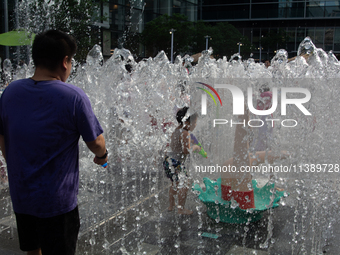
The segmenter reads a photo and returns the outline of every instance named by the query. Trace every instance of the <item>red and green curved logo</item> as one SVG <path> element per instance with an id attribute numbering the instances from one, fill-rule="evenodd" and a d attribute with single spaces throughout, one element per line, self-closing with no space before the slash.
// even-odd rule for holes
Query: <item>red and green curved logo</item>
<path id="1" fill-rule="evenodd" d="M 200 82 L 196 82 L 198 83 L 205 86 L 210 89 L 210 90 L 214 92 L 214 93 L 217 97 L 218 98 L 221 105 L 222 107 L 222 102 L 220 97 L 216 90 L 210 85 Z M 216 106 L 217 106 L 217 103 L 214 97 L 210 91 L 204 88 L 198 87 L 197 88 L 202 90 L 206 92 L 213 100 Z"/>

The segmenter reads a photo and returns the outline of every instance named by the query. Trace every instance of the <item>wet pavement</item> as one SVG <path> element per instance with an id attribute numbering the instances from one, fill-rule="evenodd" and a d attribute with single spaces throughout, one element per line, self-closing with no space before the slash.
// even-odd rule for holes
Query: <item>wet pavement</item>
<path id="1" fill-rule="evenodd" d="M 332 233 L 324 233 L 320 216 L 315 216 L 318 210 L 312 202 L 299 199 L 299 194 L 292 192 L 289 197 L 285 198 L 279 207 L 265 212 L 261 220 L 257 222 L 245 224 L 231 224 L 215 221 L 207 216 L 205 206 L 192 191 L 188 195 L 186 207 L 194 211 L 193 215 L 179 215 L 174 211 L 168 211 L 168 190 L 170 183 L 164 176 L 162 172 L 141 173 L 139 178 L 132 181 L 129 174 L 119 177 L 120 181 L 115 180 L 116 185 L 112 183 L 98 183 L 97 187 L 82 184 L 79 197 L 79 207 L 81 219 L 81 227 L 77 249 L 77 254 L 201 254 L 260 254 L 318 254 L 322 253 L 333 254 L 338 254 L 339 249 L 340 225 L 336 220 L 325 219 L 324 223 L 332 223 Z M 15 223 L 11 208 L 7 206 L 9 200 L 8 189 L 1 189 L 0 228 L 0 254 L 12 255 L 17 254 L 25 254 L 18 249 L 18 240 Z M 288 189 L 296 186 L 296 180 L 287 179 L 285 184 Z M 310 210 L 299 211 L 300 206 L 309 208 Z M 122 191 L 123 185 L 127 185 L 130 189 Z M 339 183 L 336 181 L 332 184 L 339 188 Z M 156 184 L 151 180 L 158 178 Z M 317 221 L 313 222 L 316 217 Z"/>

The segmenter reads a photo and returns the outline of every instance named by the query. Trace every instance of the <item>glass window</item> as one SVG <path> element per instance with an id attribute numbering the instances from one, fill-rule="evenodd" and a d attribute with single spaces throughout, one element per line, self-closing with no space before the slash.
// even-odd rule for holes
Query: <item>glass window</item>
<path id="1" fill-rule="evenodd" d="M 324 28 L 315 28 L 315 37 L 314 41 L 313 41 L 316 47 L 319 48 L 324 48 Z"/>
<path id="2" fill-rule="evenodd" d="M 215 6 L 208 6 L 210 7 L 203 6 L 202 9 L 202 17 L 203 15 L 202 19 L 205 20 L 211 20 L 218 19 L 218 10 L 219 8 Z"/>
<path id="3" fill-rule="evenodd" d="M 290 3 L 288 2 L 280 2 L 279 5 L 278 17 L 282 18 L 286 18 L 289 14 L 290 7 Z"/>
<path id="4" fill-rule="evenodd" d="M 188 18 L 188 20 L 193 22 L 197 20 L 197 5 L 191 3 L 187 1 L 183 1 L 179 7 L 178 5 L 175 11 L 174 9 L 174 13 L 176 10 L 176 13 L 180 13 L 184 15 Z"/>
<path id="5" fill-rule="evenodd" d="M 111 49 L 114 49 L 118 47 L 119 46 L 118 44 L 118 40 L 122 35 L 122 34 L 115 32 L 116 33 L 111 33 Z"/>
<path id="6" fill-rule="evenodd" d="M 306 10 L 306 17 L 324 17 L 325 13 L 324 2 L 322 1 L 310 1 L 307 3 Z"/>
<path id="7" fill-rule="evenodd" d="M 197 20 L 197 5 L 195 5 L 187 2 L 186 1 L 185 6 L 183 9 L 183 14 L 188 17 L 188 20 L 193 22 Z"/>
<path id="8" fill-rule="evenodd" d="M 154 12 L 155 13 L 159 13 L 159 8 L 158 1 L 150 0 L 145 0 L 145 4 L 144 11 Z"/>
<path id="9" fill-rule="evenodd" d="M 325 2 L 325 17 L 340 17 L 340 2 L 338 1 L 329 1 Z"/>
<path id="10" fill-rule="evenodd" d="M 334 51 L 340 51 L 340 28 L 335 28 L 334 35 Z"/>
<path id="11" fill-rule="evenodd" d="M 125 11 L 125 7 L 120 5 L 115 4 L 111 4 L 110 7 L 110 11 L 111 21 L 112 19 L 111 27 L 116 30 L 124 30 L 124 21 L 125 17 L 124 13 Z"/>
<path id="12" fill-rule="evenodd" d="M 198 4 L 198 0 L 189 0 L 186 2 L 194 4 Z"/>
<path id="13" fill-rule="evenodd" d="M 203 19 L 210 19 L 214 20 L 219 19 L 248 19 L 249 17 L 249 12 L 250 6 L 248 5 L 222 5 L 218 6 L 215 6 L 203 7 Z"/>
<path id="14" fill-rule="evenodd" d="M 287 15 L 289 15 L 286 17 L 304 17 L 304 15 L 305 9 L 304 11 L 305 6 L 303 2 L 292 2 L 289 7 L 290 7 Z"/>
<path id="15" fill-rule="evenodd" d="M 334 32 L 334 28 L 325 28 L 325 34 L 324 45 L 324 49 L 325 51 L 329 51 L 333 49 L 333 44 Z"/>
<path id="16" fill-rule="evenodd" d="M 171 6 L 169 1 L 159 1 L 159 10 L 160 14 L 166 14 L 171 15 L 170 10 Z"/>
<path id="17" fill-rule="evenodd" d="M 304 39 L 306 37 L 305 32 L 305 28 L 297 28 L 296 33 L 296 42 L 298 46 Z"/>
<path id="18" fill-rule="evenodd" d="M 306 36 L 309 36 L 312 40 L 314 43 L 315 37 L 315 28 L 313 27 L 311 28 L 306 28 Z"/>
<path id="19" fill-rule="evenodd" d="M 231 6 L 226 6 L 222 9 L 220 9 L 220 17 L 223 19 L 230 19 L 231 17 L 234 19 L 248 19 L 249 17 L 249 10 L 250 6 L 248 5 L 229 5 Z"/>
<path id="20" fill-rule="evenodd" d="M 251 13 L 252 18 L 278 18 L 279 16 L 279 4 L 277 3 L 275 4 L 252 4 L 252 15 Z"/>
<path id="21" fill-rule="evenodd" d="M 297 51 L 296 48 L 296 29 L 294 28 L 288 28 L 287 31 L 287 37 L 288 35 L 287 44 L 287 51 L 289 52 L 293 51 Z"/>
<path id="22" fill-rule="evenodd" d="M 107 19 L 102 21 L 105 26 L 109 26 L 110 22 L 110 18 L 112 22 L 112 17 L 111 13 L 109 9 L 111 9 L 108 7 L 110 7 L 109 3 L 103 3 L 103 16 L 107 18 L 109 19 Z"/>

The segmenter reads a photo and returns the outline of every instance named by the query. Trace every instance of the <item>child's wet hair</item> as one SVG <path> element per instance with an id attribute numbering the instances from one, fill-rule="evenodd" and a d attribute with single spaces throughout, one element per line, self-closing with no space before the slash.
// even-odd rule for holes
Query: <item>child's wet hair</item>
<path id="1" fill-rule="evenodd" d="M 176 118 L 179 124 L 183 124 L 183 119 L 186 115 L 189 108 L 190 107 L 184 107 L 180 109 L 179 109 L 176 115 Z M 196 121 L 198 117 L 198 115 L 199 114 L 195 113 L 191 115 L 186 119 L 185 118 L 185 122 L 189 122 L 190 123 Z"/>

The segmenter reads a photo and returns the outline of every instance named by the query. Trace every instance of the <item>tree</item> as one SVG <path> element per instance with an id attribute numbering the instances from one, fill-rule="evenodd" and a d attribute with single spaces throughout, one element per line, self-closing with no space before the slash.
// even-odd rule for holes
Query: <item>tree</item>
<path id="1" fill-rule="evenodd" d="M 194 31 L 194 24 L 188 20 L 186 16 L 179 14 L 175 14 L 172 16 L 164 15 L 160 16 L 153 20 L 147 23 L 143 32 L 142 33 L 142 41 L 146 48 L 147 54 L 151 56 L 155 56 L 159 51 L 164 50 L 170 57 L 171 47 L 171 40 L 170 29 L 175 29 L 174 38 L 174 53 L 180 54 L 184 54 L 191 51 L 192 40 Z"/>
<path id="2" fill-rule="evenodd" d="M 213 35 L 213 31 L 214 27 L 209 24 L 202 21 L 199 21 L 194 24 L 195 26 L 194 36 L 193 41 L 193 54 L 201 52 L 206 48 L 206 43 L 205 36 L 210 36 L 209 42 L 209 46 L 210 48 L 214 36 Z"/>
<path id="3" fill-rule="evenodd" d="M 98 29 L 93 25 L 94 21 L 97 21 L 101 19 L 100 15 L 98 13 L 98 6 L 96 6 L 92 0 L 56 0 L 55 3 L 57 9 L 55 12 L 55 21 L 54 28 L 69 32 L 74 36 L 77 42 L 78 48 L 77 53 L 75 57 L 79 62 L 84 62 L 89 51 L 98 41 Z"/>
<path id="4" fill-rule="evenodd" d="M 230 58 L 232 55 L 238 52 L 238 43 L 242 43 L 241 55 L 249 54 L 251 45 L 248 39 L 241 34 L 234 26 L 227 22 L 220 22 L 213 26 L 208 26 L 208 34 L 212 39 L 209 44 L 213 48 L 214 56 L 218 58 L 221 57 L 226 56 Z"/>
<path id="5" fill-rule="evenodd" d="M 289 38 L 285 30 L 281 29 L 277 30 L 279 31 L 274 31 L 272 30 L 270 31 L 265 35 L 261 38 L 261 44 L 263 48 L 274 51 L 278 49 L 285 48 L 286 48 L 286 44 Z"/>
<path id="6" fill-rule="evenodd" d="M 134 57 L 135 60 L 138 60 L 140 57 L 140 48 L 139 50 L 141 39 L 141 34 L 136 32 L 135 32 L 128 31 L 124 32 L 123 36 L 119 37 L 115 43 L 120 49 L 122 47 L 128 49 Z"/>
<path id="7" fill-rule="evenodd" d="M 85 61 L 87 54 L 94 44 L 98 43 L 98 28 L 93 25 L 95 21 L 99 21 L 106 18 L 100 15 L 98 6 L 103 0 L 97 1 L 97 3 L 91 0 L 33 0 L 29 1 L 21 1 L 18 5 L 17 16 L 18 14 L 18 28 L 23 28 L 34 33 L 38 33 L 50 29 L 57 29 L 70 34 L 75 37 L 78 47 L 77 53 L 75 59 L 81 63 Z"/>
<path id="8" fill-rule="evenodd" d="M 213 47 L 213 54 L 217 57 L 230 56 L 238 52 L 237 42 L 242 42 L 242 53 L 250 53 L 250 43 L 248 39 L 242 36 L 242 34 L 233 26 L 227 22 L 223 22 L 212 25 L 201 21 L 193 22 L 188 21 L 186 16 L 178 14 L 175 14 L 171 17 L 167 15 L 160 16 L 146 24 L 145 28 L 142 34 L 143 42 L 147 51 L 147 55 L 152 56 L 156 55 L 160 50 L 164 50 L 169 56 L 170 50 L 170 44 L 171 38 L 169 32 L 171 28 L 176 29 L 174 37 L 174 49 L 177 54 L 193 54 L 201 52 L 206 48 L 205 36 L 208 35 L 213 39 L 209 41 L 209 47 Z"/>

